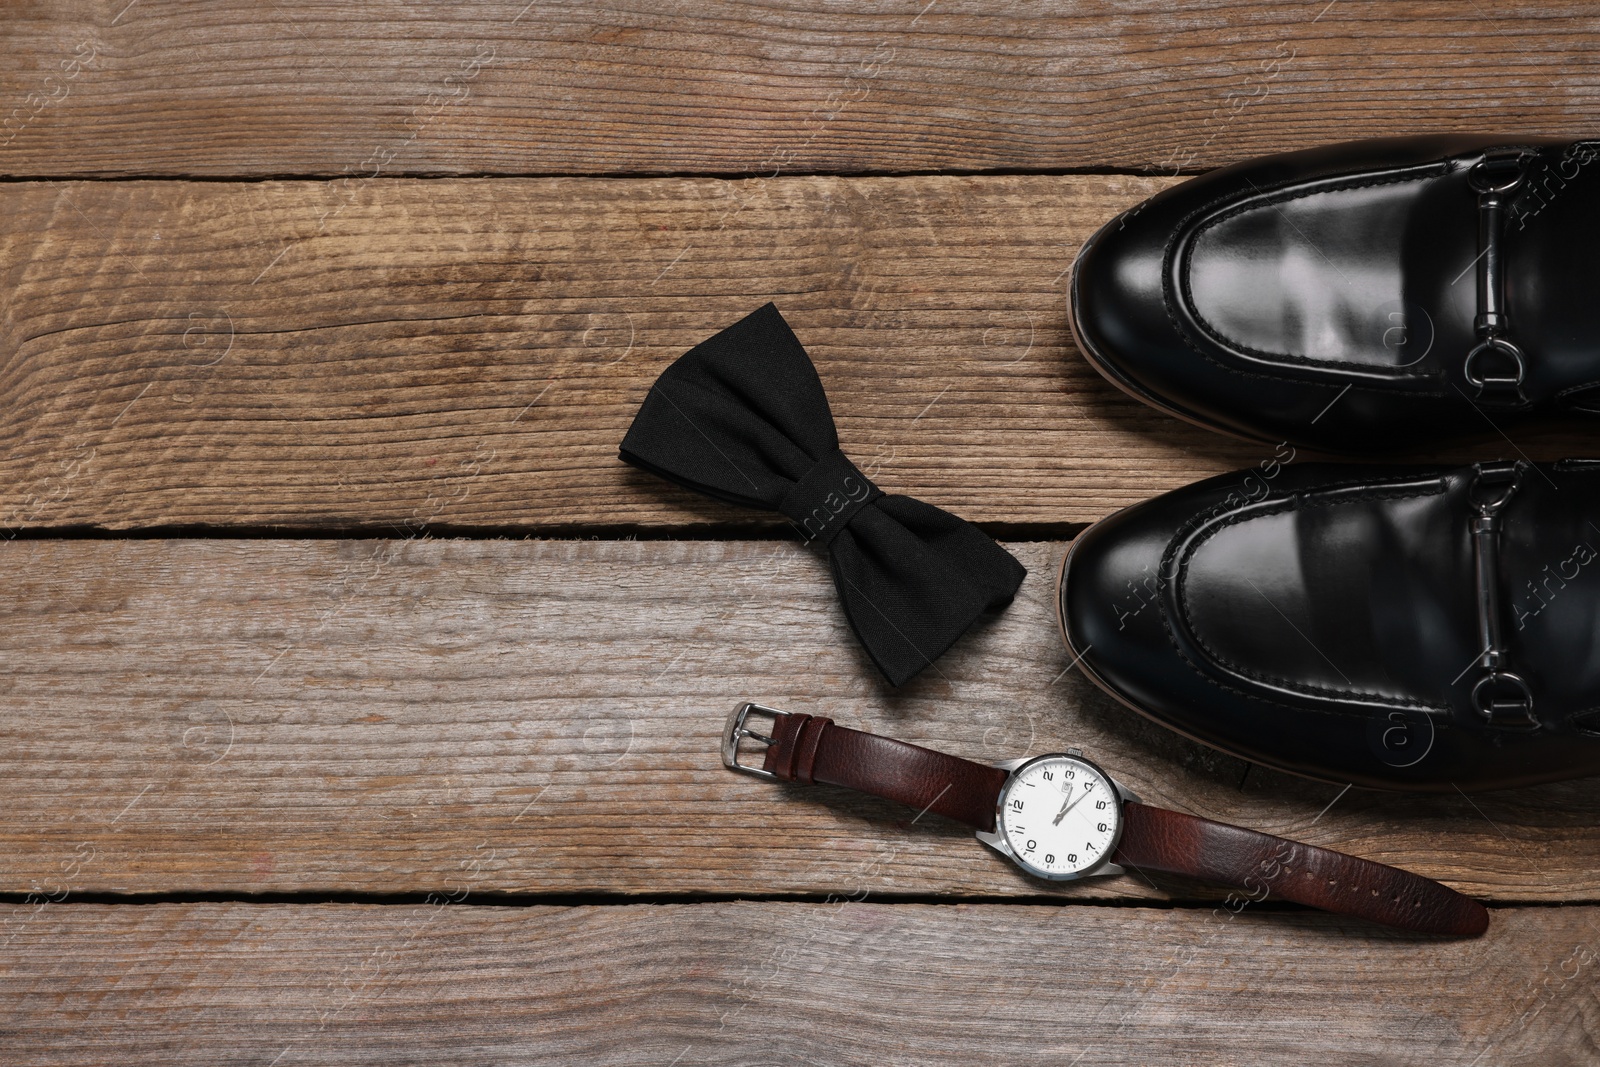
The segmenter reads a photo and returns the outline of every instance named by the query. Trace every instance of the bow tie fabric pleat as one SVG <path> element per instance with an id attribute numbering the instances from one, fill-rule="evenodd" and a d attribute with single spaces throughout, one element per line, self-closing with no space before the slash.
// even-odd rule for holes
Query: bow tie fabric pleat
<path id="1" fill-rule="evenodd" d="M 964 519 L 910 497 L 884 494 L 840 451 L 832 415 L 816 369 L 776 307 L 770 303 L 695 347 L 666 369 L 652 387 L 620 447 L 622 460 L 699 492 L 737 504 L 782 512 L 803 536 L 828 548 L 833 577 L 848 620 L 874 663 L 894 686 L 904 683 L 942 654 L 984 612 L 1009 605 L 1026 572 L 1016 559 Z"/>

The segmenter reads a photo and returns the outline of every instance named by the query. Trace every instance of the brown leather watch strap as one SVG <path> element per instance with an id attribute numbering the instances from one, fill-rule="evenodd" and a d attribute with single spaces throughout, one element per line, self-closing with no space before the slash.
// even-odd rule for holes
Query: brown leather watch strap
<path id="1" fill-rule="evenodd" d="M 1122 803 L 1123 830 L 1111 862 L 1138 870 L 1178 874 L 1243 889 L 1252 901 L 1275 897 L 1408 930 L 1471 937 L 1485 932 L 1489 914 L 1480 904 L 1437 882 L 1403 870 L 1331 850 L 1132 801 Z M 994 831 L 998 799 L 1009 776 L 1007 771 L 896 740 L 840 726 L 825 717 L 766 711 L 776 716 L 762 769 L 781 780 L 842 786 L 943 815 L 983 831 Z"/>
<path id="2" fill-rule="evenodd" d="M 858 790 L 951 818 L 980 830 L 993 831 L 999 794 L 1009 776 L 1006 771 L 904 742 L 840 726 L 825 717 L 784 713 L 775 718 L 772 743 L 766 751 L 764 769 L 781 779 L 808 784 L 819 782 Z"/>
<path id="3" fill-rule="evenodd" d="M 1381 863 L 1223 823 L 1130 801 L 1123 804 L 1123 831 L 1113 862 L 1138 870 L 1157 870 L 1235 886 L 1259 900 L 1275 897 L 1408 930 L 1459 936 L 1477 936 L 1487 929 L 1488 913 L 1481 904 L 1435 881 Z"/>

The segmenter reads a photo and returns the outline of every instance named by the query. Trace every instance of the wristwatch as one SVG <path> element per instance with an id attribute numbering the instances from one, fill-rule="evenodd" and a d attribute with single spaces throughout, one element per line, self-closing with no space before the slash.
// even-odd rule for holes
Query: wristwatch
<path id="1" fill-rule="evenodd" d="M 1128 868 L 1182 875 L 1243 889 L 1255 902 L 1271 896 L 1407 930 L 1457 936 L 1479 936 L 1488 928 L 1488 913 L 1481 904 L 1437 882 L 1394 867 L 1259 832 L 1145 804 L 1077 749 L 991 764 L 980 763 L 835 724 L 831 719 L 743 703 L 730 715 L 722 740 L 722 760 L 728 768 L 770 780 L 842 786 L 892 800 L 974 827 L 978 839 L 1038 879 L 1062 881 L 1121 874 Z M 767 745 L 761 767 L 740 763 L 740 744 L 747 740 Z M 766 734 L 752 729 L 751 716 L 772 721 Z"/>

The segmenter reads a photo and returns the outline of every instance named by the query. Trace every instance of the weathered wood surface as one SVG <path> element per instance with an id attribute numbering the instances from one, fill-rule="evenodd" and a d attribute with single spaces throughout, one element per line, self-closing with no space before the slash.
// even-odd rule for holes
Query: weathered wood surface
<path id="1" fill-rule="evenodd" d="M 690 180 L 524 180 L 351 183 L 79 183 L 0 186 L 0 255 L 7 295 L 0 331 L 0 526 L 215 524 L 532 526 L 760 521 L 760 514 L 710 502 L 621 465 L 615 451 L 651 380 L 681 352 L 770 299 L 776 299 L 819 363 L 847 449 L 889 489 L 914 487 L 928 500 L 994 521 L 1080 520 L 1264 451 L 1178 424 L 1115 391 L 1070 350 L 1064 300 L 1067 268 L 1088 233 L 1162 183 L 1127 177 L 1102 178 Z"/>
<path id="2" fill-rule="evenodd" d="M 1066 276 L 1081 240 L 1164 181 L 1115 176 L 870 179 L 808 178 L 767 181 L 551 179 L 242 183 L 0 183 L 0 528 L 211 526 L 573 529 L 591 525 L 669 527 L 782 520 L 706 500 L 620 464 L 615 449 L 650 383 L 674 357 L 769 299 L 776 299 L 815 359 L 830 395 L 845 450 L 889 491 L 907 491 L 976 520 L 1045 535 L 1207 475 L 1285 456 L 1283 450 L 1232 440 L 1166 417 L 1106 384 L 1070 347 Z M 1558 457 L 1590 439 L 1521 433 L 1452 452 Z"/>
<path id="3" fill-rule="evenodd" d="M 1324 916 L 1244 910 L 965 905 L 957 907 L 841 902 L 578 907 L 160 905 L 147 907 L 68 905 L 0 908 L 0 1030 L 10 1064 L 273 1064 L 607 1064 L 734 1063 L 939 1064 L 1091 1063 L 1289 1065 L 1428 1064 L 1563 1067 L 1594 1063 L 1600 1032 L 1594 973 L 1600 962 L 1598 909 L 1497 909 L 1487 937 L 1463 943 L 1394 935 Z"/>
<path id="4" fill-rule="evenodd" d="M 1193 168 L 1345 138 L 1484 128 L 1593 135 L 1600 96 L 1600 27 L 1591 4 L 1524 0 L 1489 5 L 1431 0 L 1210 0 L 1200 3 L 1040 0 L 1024 7 L 943 0 L 879 0 L 838 5 L 682 0 L 667 5 L 513 0 L 479 4 L 375 2 L 354 9 L 317 0 L 191 4 L 162 0 L 75 0 L 10 11 L 0 46 L 0 173 L 30 176 L 762 173 L 1092 168 Z"/>
<path id="5" fill-rule="evenodd" d="M 673 357 L 767 299 L 777 299 L 820 366 L 847 450 L 875 478 L 1018 537 L 1049 538 L 1155 492 L 1282 455 L 1174 422 L 1110 389 L 1074 353 L 1065 324 L 1066 275 L 1082 239 L 1179 172 L 1349 137 L 1476 129 L 1596 135 L 1600 20 L 1583 4 L 1237 0 L 1038 3 L 1003 11 L 967 2 L 490 4 L 67 0 L 9 6 L 0 38 L 0 178 L 0 250 L 0 529 L 37 537 L 0 543 L 0 1061 L 21 1064 L 927 1063 L 1580 1064 L 1600 1047 L 1600 798 L 1589 781 L 1466 798 L 1371 794 L 1255 770 L 1137 719 L 1068 670 L 1050 606 L 1059 542 L 1014 545 L 1032 572 L 1017 602 L 900 693 L 886 691 L 846 629 L 820 558 L 791 541 L 438 541 L 414 532 L 751 533 L 765 522 L 623 468 L 614 450 L 647 385 Z M 1026 880 L 954 825 L 836 790 L 773 786 L 724 771 L 715 745 L 725 711 L 749 696 L 982 759 L 1081 745 L 1151 801 L 1408 866 L 1499 905 L 1485 940 L 1439 943 L 1292 908 L 1218 908 L 1215 888 L 1133 877 L 1057 889 Z M 68 540 L 81 525 L 118 531 L 381 530 L 395 540 Z M 1586 451 L 1587 438 L 1521 434 L 1451 455 Z M 765 893 L 809 902 L 719 902 Z"/>
<path id="6" fill-rule="evenodd" d="M 467 878 L 478 893 L 911 895 L 1195 900 L 1211 891 L 1179 880 L 1122 878 L 1055 888 L 1027 879 L 954 824 L 839 790 L 773 785 L 723 769 L 717 742 L 726 713 L 743 698 L 808 711 L 980 760 L 1081 746 L 1148 801 L 1379 859 L 1446 880 L 1472 895 L 1503 901 L 1600 900 L 1600 795 L 1588 780 L 1472 797 L 1374 794 L 1267 773 L 1183 740 L 1112 703 L 1067 666 L 1050 599 L 1062 544 L 1015 545 L 1030 573 L 1015 604 L 899 692 L 887 691 L 847 630 L 822 558 L 791 542 L 565 542 L 421 540 L 16 540 L 0 546 L 0 753 L 0 891 L 18 893 L 454 892 Z"/>

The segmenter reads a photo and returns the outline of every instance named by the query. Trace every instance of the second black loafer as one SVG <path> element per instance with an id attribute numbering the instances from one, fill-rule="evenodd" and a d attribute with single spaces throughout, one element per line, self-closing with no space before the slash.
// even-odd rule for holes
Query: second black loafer
<path id="1" fill-rule="evenodd" d="M 1364 141 L 1257 159 L 1209 173 L 1164 191 L 1109 223 L 1087 243 L 1077 259 L 1071 288 L 1073 329 L 1083 354 L 1115 385 L 1172 414 L 1234 435 L 1336 451 L 1359 451 L 1436 443 L 1445 438 L 1486 434 L 1529 420 L 1600 414 L 1600 301 L 1595 300 L 1595 250 L 1600 240 L 1600 142 L 1451 136 Z"/>
<path id="2" fill-rule="evenodd" d="M 1568 461 L 1552 465 L 1500 462 L 1457 468 L 1306 464 L 1216 477 L 1116 513 L 1077 537 L 1063 566 L 1058 601 L 1069 652 L 1092 679 L 1131 707 L 1188 736 L 1254 762 L 1337 783 L 1432 791 L 1490 789 L 1600 773 L 1600 461 Z"/>

